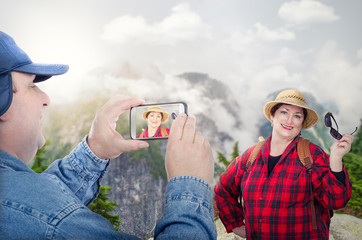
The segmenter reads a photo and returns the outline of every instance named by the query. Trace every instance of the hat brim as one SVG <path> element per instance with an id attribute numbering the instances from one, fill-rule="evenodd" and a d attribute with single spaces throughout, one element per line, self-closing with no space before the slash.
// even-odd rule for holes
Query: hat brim
<path id="1" fill-rule="evenodd" d="M 27 64 L 13 69 L 12 71 L 14 71 L 31 74 L 36 75 L 34 82 L 40 82 L 46 80 L 55 75 L 60 75 L 65 73 L 68 71 L 69 67 L 68 65 L 56 64 L 40 64 L 30 63 L 32 64 Z"/>
<path id="2" fill-rule="evenodd" d="M 312 127 L 316 124 L 318 123 L 319 119 L 318 115 L 313 109 L 306 107 L 302 105 L 296 104 L 291 104 L 290 102 L 276 101 L 270 101 L 272 102 L 268 102 L 264 107 L 264 115 L 271 123 L 271 111 L 274 106 L 280 103 L 297 106 L 302 108 L 306 109 L 307 113 L 307 117 L 303 122 L 302 129 L 307 129 Z"/>
<path id="3" fill-rule="evenodd" d="M 70 67 L 68 65 L 54 64 L 38 64 L 30 63 L 20 66 L 16 67 L 0 75 L 0 116 L 4 114 L 7 111 L 11 104 L 13 95 L 11 71 L 13 71 L 30 74 L 36 75 L 34 81 L 35 83 L 44 81 L 55 75 L 60 75 L 66 73 Z"/>
<path id="4" fill-rule="evenodd" d="M 161 119 L 161 123 L 162 122 L 166 121 L 169 117 L 167 113 L 166 112 L 158 111 L 147 111 L 143 113 L 143 116 L 144 120 L 147 120 L 146 115 L 150 112 L 158 112 L 163 114 L 163 118 Z"/>

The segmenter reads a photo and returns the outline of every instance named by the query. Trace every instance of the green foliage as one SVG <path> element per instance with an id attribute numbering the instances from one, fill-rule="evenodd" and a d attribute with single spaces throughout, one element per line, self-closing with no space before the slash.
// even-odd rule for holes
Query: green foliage
<path id="1" fill-rule="evenodd" d="M 214 176 L 220 176 L 226 169 L 229 165 L 235 158 L 239 156 L 239 149 L 238 145 L 239 143 L 238 141 L 234 144 L 233 148 L 233 152 L 231 154 L 231 158 L 229 161 L 221 152 L 217 151 L 217 158 L 219 163 L 221 163 L 221 166 L 215 162 L 214 167 Z"/>
<path id="2" fill-rule="evenodd" d="M 234 145 L 232 154 L 231 155 L 231 161 L 229 161 L 229 164 L 227 166 L 236 158 L 239 156 L 239 145 L 238 147 L 239 142 L 237 141 Z"/>
<path id="3" fill-rule="evenodd" d="M 229 159 L 228 161 L 227 159 L 221 152 L 217 151 L 217 158 L 220 163 L 222 163 L 226 168 L 230 163 Z"/>
<path id="4" fill-rule="evenodd" d="M 362 125 L 361 123 L 359 130 L 355 136 L 350 153 L 346 154 L 343 159 L 343 162 L 349 174 L 350 179 L 352 183 L 352 196 L 350 200 L 345 209 L 342 210 L 345 212 L 350 213 L 362 219 L 362 160 L 362 131 L 361 129 Z"/>
<path id="5" fill-rule="evenodd" d="M 33 161 L 33 163 L 31 168 L 34 172 L 39 173 L 41 173 L 48 168 L 48 165 L 46 164 L 47 160 L 44 156 L 47 151 L 46 149 L 49 144 L 49 140 L 46 140 L 46 141 L 43 147 L 37 151 L 37 152 Z"/>
<path id="6" fill-rule="evenodd" d="M 113 227 L 116 231 L 119 231 L 119 226 L 122 222 L 119 219 L 119 214 L 111 215 L 110 212 L 120 205 L 115 202 L 109 202 L 109 200 L 108 195 L 110 190 L 111 192 L 111 187 L 102 185 L 98 196 L 88 207 L 90 210 L 104 217 L 109 220 Z"/>
<path id="7" fill-rule="evenodd" d="M 358 217 L 362 218 L 362 177 L 361 179 L 362 173 L 362 156 L 354 153 L 349 153 L 344 156 L 343 161 L 344 165 L 348 172 L 350 179 L 352 183 L 352 196 L 347 205 L 345 209 L 342 210 L 345 212 L 350 213 Z"/>

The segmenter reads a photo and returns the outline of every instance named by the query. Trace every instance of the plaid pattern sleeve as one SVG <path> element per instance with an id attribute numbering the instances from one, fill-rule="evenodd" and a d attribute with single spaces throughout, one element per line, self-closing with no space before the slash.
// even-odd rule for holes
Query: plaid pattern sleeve
<path id="1" fill-rule="evenodd" d="M 312 183 L 315 197 L 322 206 L 329 209 L 339 209 L 345 207 L 351 197 L 352 193 L 352 184 L 349 178 L 347 170 L 343 167 L 343 171 L 345 175 L 345 183 L 340 183 L 331 171 L 330 168 L 329 156 L 320 148 L 311 142 L 310 146 L 312 157 L 313 155 L 314 163 L 311 172 Z"/>
<path id="2" fill-rule="evenodd" d="M 244 219 L 242 212 L 240 201 L 241 191 L 240 183 L 243 176 L 244 169 L 247 157 L 252 151 L 246 151 L 243 155 L 238 157 L 231 163 L 227 169 L 220 177 L 220 181 L 216 184 L 215 189 L 215 199 L 219 211 L 219 215 L 228 233 L 232 232 L 232 229 L 239 227 L 244 225 L 243 219 Z"/>

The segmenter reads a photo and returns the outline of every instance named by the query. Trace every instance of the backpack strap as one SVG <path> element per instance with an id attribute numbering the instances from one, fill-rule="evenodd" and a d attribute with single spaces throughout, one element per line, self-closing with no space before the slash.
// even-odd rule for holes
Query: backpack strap
<path id="1" fill-rule="evenodd" d="M 265 143 L 266 141 L 264 140 L 260 142 L 254 146 L 254 148 L 248 158 L 246 164 L 245 170 L 247 170 L 253 163 L 256 159 L 256 158 L 259 154 L 260 151 L 262 147 Z"/>
<path id="2" fill-rule="evenodd" d="M 166 128 L 167 127 L 161 126 L 161 135 L 164 136 L 168 136 L 168 134 Z"/>
<path id="3" fill-rule="evenodd" d="M 298 156 L 301 162 L 306 168 L 309 172 L 311 170 L 313 163 L 313 159 L 311 155 L 310 149 L 309 147 L 310 141 L 301 137 L 300 136 L 297 145 L 297 150 Z"/>
<path id="4" fill-rule="evenodd" d="M 300 137 L 297 144 L 297 149 L 298 157 L 307 170 L 309 175 L 313 164 L 313 158 L 312 158 L 309 146 L 310 141 L 301 137 Z M 312 187 L 312 183 L 310 180 L 311 203 L 310 201 L 312 224 L 312 229 L 315 230 L 317 229 L 316 218 L 315 208 L 314 203 L 314 196 Z"/>

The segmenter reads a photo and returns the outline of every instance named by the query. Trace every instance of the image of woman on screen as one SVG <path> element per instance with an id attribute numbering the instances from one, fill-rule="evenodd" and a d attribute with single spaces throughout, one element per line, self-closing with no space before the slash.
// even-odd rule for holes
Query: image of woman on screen
<path id="1" fill-rule="evenodd" d="M 143 119 L 147 121 L 147 126 L 146 130 L 142 129 L 142 133 L 138 134 L 137 138 L 160 137 L 164 137 L 169 135 L 169 133 L 170 129 L 165 127 L 161 125 L 161 123 L 167 120 L 169 116 L 166 112 L 163 112 L 159 106 L 150 106 L 143 114 Z"/>

